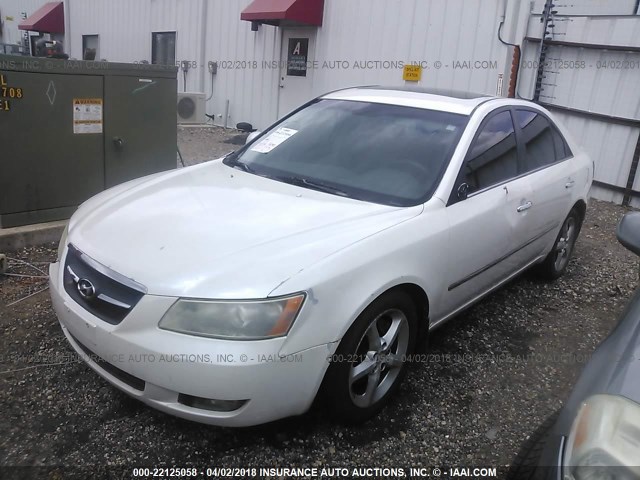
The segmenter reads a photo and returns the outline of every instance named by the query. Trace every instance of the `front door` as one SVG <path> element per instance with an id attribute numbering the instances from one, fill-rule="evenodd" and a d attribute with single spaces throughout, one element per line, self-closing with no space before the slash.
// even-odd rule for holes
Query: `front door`
<path id="1" fill-rule="evenodd" d="M 449 223 L 449 256 L 444 304 L 446 312 L 452 312 L 477 297 L 505 276 L 504 264 L 497 262 L 509 248 L 511 230 L 505 214 L 507 206 L 507 191 L 502 185 L 469 197 L 463 201 L 447 207 L 447 215 Z"/>
<path id="2" fill-rule="evenodd" d="M 463 164 L 447 208 L 449 223 L 449 268 L 447 274 L 447 292 L 444 303 L 447 311 L 452 312 L 468 303 L 507 277 L 513 272 L 508 253 L 513 237 L 513 223 L 510 210 L 515 198 L 525 198 L 529 192 L 517 177 L 519 172 L 516 136 L 511 114 L 508 109 L 501 109 L 488 115 L 478 130 Z"/>
<path id="3" fill-rule="evenodd" d="M 278 118 L 281 118 L 313 98 L 312 84 L 314 71 L 313 67 L 316 30 L 307 28 L 283 29 L 279 84 L 280 90 L 278 110 Z"/>

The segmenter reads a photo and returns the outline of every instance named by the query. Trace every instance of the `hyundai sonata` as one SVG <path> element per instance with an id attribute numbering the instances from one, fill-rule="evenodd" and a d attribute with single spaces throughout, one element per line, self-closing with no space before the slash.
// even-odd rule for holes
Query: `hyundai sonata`
<path id="1" fill-rule="evenodd" d="M 305 412 L 320 394 L 340 418 L 360 422 L 377 413 L 399 386 L 416 340 L 531 266 L 552 280 L 565 272 L 584 216 L 593 172 L 592 162 L 547 110 L 527 101 L 463 94 L 369 87 L 340 90 L 317 98 L 253 137 L 244 147 L 222 159 L 125 183 L 86 201 L 71 218 L 50 273 L 53 304 L 68 341 L 94 371 L 121 390 L 155 408 L 188 419 L 218 425 L 241 426 L 257 424 Z"/>

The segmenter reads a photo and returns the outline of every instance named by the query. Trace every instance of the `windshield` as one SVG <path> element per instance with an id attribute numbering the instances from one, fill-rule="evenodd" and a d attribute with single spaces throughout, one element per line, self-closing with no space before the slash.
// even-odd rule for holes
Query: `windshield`
<path id="1" fill-rule="evenodd" d="M 468 120 L 467 116 L 417 108 L 355 101 L 331 100 L 319 100 L 280 122 L 244 148 L 224 160 L 227 165 L 240 167 L 249 172 L 286 182 L 343 196 L 387 205 L 410 206 L 425 202 L 433 193 Z"/>

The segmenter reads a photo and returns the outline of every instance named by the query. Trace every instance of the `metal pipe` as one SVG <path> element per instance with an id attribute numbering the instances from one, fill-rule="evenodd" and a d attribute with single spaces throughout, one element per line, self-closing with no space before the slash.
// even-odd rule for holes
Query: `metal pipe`
<path id="1" fill-rule="evenodd" d="M 226 101 L 224 119 L 224 128 L 227 129 L 228 127 L 228 120 L 229 114 L 230 102 L 228 98 Z"/>
<path id="2" fill-rule="evenodd" d="M 72 51 L 71 23 L 71 0 L 64 0 L 63 6 L 64 10 L 65 32 L 64 34 L 65 38 L 64 42 L 69 58 L 73 58 Z M 84 59 L 84 56 L 80 57 Z"/>
<path id="3" fill-rule="evenodd" d="M 207 26 L 208 0 L 202 0 L 201 34 L 200 35 L 201 40 L 200 51 L 200 63 L 198 66 L 201 71 L 200 78 L 201 86 L 201 90 L 204 94 L 206 85 L 205 84 L 206 80 L 205 67 L 205 59 L 206 57 L 205 52 L 207 32 Z"/>

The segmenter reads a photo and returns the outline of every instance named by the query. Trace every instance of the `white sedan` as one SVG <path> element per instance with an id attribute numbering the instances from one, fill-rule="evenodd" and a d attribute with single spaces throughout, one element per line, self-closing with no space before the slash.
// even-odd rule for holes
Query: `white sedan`
<path id="1" fill-rule="evenodd" d="M 85 202 L 73 216 L 60 244 L 59 259 L 50 268 L 52 301 L 67 339 L 93 370 L 119 389 L 153 407 L 187 419 L 216 425 L 247 426 L 304 413 L 320 394 L 339 418 L 360 423 L 380 411 L 399 385 L 418 339 L 532 265 L 550 280 L 564 273 L 585 214 L 594 164 L 548 111 L 533 103 L 505 98 L 373 87 L 348 89 L 324 95 L 290 114 L 225 158 L 188 168 L 137 179 L 106 191 Z"/>

